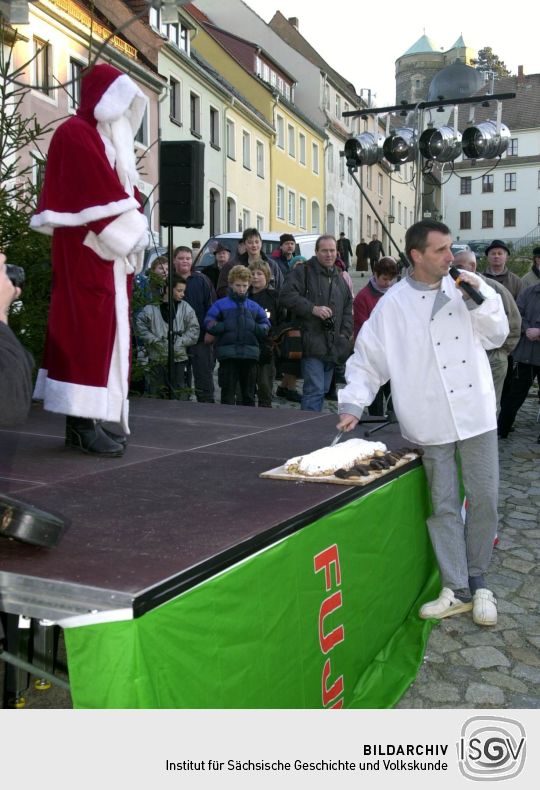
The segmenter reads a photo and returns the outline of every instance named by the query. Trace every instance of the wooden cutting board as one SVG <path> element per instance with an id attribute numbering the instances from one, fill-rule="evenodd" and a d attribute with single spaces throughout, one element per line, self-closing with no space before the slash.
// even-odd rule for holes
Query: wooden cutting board
<path id="1" fill-rule="evenodd" d="M 261 478 L 293 481 L 294 482 L 327 483 L 348 486 L 365 486 L 389 474 L 393 471 L 409 464 L 419 456 L 416 453 L 412 452 L 403 456 L 394 466 L 384 470 L 374 470 L 367 476 L 352 477 L 345 479 L 338 478 L 333 475 L 329 476 L 311 476 L 299 474 L 295 474 L 287 472 L 284 465 L 275 468 L 264 472 L 260 473 Z"/>

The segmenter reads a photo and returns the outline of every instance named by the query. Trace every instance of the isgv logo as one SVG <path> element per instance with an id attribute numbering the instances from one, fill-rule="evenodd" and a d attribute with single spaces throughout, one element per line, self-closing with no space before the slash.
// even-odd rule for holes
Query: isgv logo
<path id="1" fill-rule="evenodd" d="M 463 725 L 457 746 L 459 767 L 462 774 L 471 780 L 486 781 L 506 780 L 518 775 L 523 768 L 526 755 L 526 735 L 524 727 L 518 722 L 511 719 L 487 716 L 476 716 L 467 720 Z"/>

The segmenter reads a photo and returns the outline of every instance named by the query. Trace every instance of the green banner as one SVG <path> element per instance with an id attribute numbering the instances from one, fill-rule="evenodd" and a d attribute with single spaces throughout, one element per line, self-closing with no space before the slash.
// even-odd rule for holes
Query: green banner
<path id="1" fill-rule="evenodd" d="M 323 517 L 285 539 L 137 619 L 65 630 L 73 705 L 79 708 L 385 708 L 394 705 L 416 676 L 431 624 L 417 618 L 418 605 L 438 591 L 438 575 L 425 523 L 430 504 L 423 471 L 419 467 Z"/>

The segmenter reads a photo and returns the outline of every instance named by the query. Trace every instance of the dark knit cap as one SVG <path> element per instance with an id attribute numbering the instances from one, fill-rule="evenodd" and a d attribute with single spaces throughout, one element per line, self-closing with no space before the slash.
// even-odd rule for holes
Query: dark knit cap
<path id="1" fill-rule="evenodd" d="M 283 233 L 280 237 L 279 241 L 281 246 L 283 243 L 292 241 L 292 242 L 296 243 L 296 241 L 293 235 L 288 233 Z"/>

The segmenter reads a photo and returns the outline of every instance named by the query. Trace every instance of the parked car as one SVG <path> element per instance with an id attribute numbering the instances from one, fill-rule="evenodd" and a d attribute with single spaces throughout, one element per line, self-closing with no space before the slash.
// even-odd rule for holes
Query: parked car
<path id="1" fill-rule="evenodd" d="M 470 249 L 478 256 L 476 257 L 481 257 L 485 255 L 485 252 L 490 243 L 489 241 L 470 241 L 468 242 Z"/>
<path id="2" fill-rule="evenodd" d="M 468 251 L 471 249 L 469 245 L 470 244 L 462 243 L 453 243 L 451 246 L 451 251 L 454 256 L 455 256 L 459 253 L 463 252 Z"/>
<path id="3" fill-rule="evenodd" d="M 235 258 L 238 244 L 242 237 L 242 233 L 238 232 L 231 232 L 229 233 L 221 234 L 211 237 L 203 246 L 195 261 L 195 266 L 196 270 L 204 272 L 205 268 L 214 262 L 214 250 L 220 242 L 231 250 L 231 261 Z M 296 248 L 295 255 L 301 255 L 308 259 L 314 255 L 315 247 L 315 243 L 319 234 L 293 233 L 297 243 Z M 281 234 L 278 232 L 261 232 L 262 244 L 262 250 L 269 258 L 279 246 L 279 239 Z"/>

